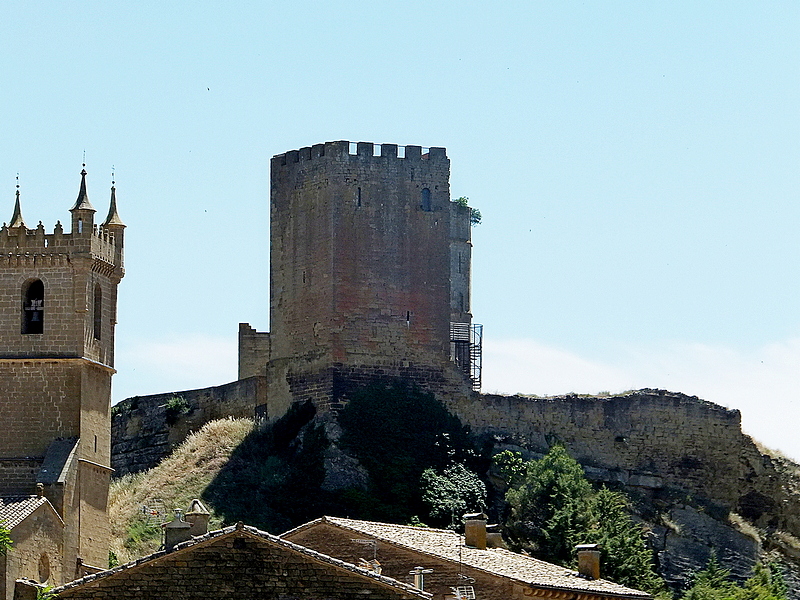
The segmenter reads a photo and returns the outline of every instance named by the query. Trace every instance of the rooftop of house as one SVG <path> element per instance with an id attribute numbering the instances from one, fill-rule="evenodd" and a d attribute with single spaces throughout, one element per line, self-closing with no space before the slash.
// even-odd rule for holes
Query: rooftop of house
<path id="1" fill-rule="evenodd" d="M 128 572 L 135 568 L 176 552 L 189 551 L 193 548 L 225 536 L 239 536 L 246 535 L 301 554 L 313 560 L 319 561 L 351 572 L 358 577 L 365 577 L 374 581 L 391 587 L 404 594 L 416 597 L 422 600 L 430 600 L 432 595 L 407 584 L 363 568 L 340 560 L 288 541 L 253 527 L 237 523 L 236 525 L 210 532 L 174 546 L 171 550 L 162 550 L 122 565 L 78 579 L 53 590 L 55 594 L 125 572 Z M 126 576 L 132 578 L 132 574 Z"/>
<path id="2" fill-rule="evenodd" d="M 484 571 L 490 574 L 507 578 L 538 588 L 579 592 L 607 596 L 634 598 L 650 598 L 650 594 L 601 579 L 589 579 L 572 570 L 525 555 L 500 548 L 478 549 L 465 545 L 464 536 L 449 530 L 372 522 L 325 516 L 284 533 L 280 537 L 290 537 L 294 533 L 322 523 L 326 523 L 362 535 L 366 535 L 381 541 L 435 557 Z"/>

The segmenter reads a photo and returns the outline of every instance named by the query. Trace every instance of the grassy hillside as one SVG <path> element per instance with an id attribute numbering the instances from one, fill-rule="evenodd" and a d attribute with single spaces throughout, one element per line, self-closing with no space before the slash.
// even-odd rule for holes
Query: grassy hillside
<path id="1" fill-rule="evenodd" d="M 133 475 L 127 475 L 112 482 L 110 492 L 109 505 L 112 539 L 111 550 L 122 563 L 157 550 L 161 543 L 161 529 L 158 524 L 159 518 L 154 516 L 149 519 L 143 512 L 143 508 L 165 507 L 170 518 L 174 508 L 185 510 L 192 499 L 201 497 L 202 493 L 228 461 L 233 451 L 253 429 L 253 421 L 245 419 L 223 419 L 208 423 L 199 431 L 190 435 L 170 456 L 153 469 Z M 219 525 L 221 520 L 213 511 L 213 507 L 209 506 L 212 511 L 212 527 Z"/>

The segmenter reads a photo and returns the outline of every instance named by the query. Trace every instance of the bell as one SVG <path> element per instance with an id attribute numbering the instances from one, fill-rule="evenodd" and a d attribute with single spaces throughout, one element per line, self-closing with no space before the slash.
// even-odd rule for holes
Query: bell
<path id="1" fill-rule="evenodd" d="M 37 311 L 33 311 L 35 312 L 32 312 L 31 322 L 37 322 L 41 321 L 40 317 L 40 313 Z"/>

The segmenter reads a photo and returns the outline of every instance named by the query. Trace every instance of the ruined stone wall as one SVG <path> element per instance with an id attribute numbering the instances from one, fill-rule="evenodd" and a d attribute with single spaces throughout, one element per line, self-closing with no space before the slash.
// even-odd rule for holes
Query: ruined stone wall
<path id="1" fill-rule="evenodd" d="M 199 430 L 203 425 L 211 420 L 228 417 L 239 417 L 254 418 L 259 407 L 266 405 L 266 383 L 264 377 L 251 377 L 221 386 L 177 392 L 129 398 L 114 406 L 112 421 L 112 455 L 111 464 L 115 471 L 115 476 L 138 472 L 153 467 L 183 441 L 190 432 Z M 179 407 L 173 410 L 168 407 L 173 398 L 181 399 L 172 403 Z"/>
<path id="2" fill-rule="evenodd" d="M 557 442 L 563 443 L 572 456 L 582 463 L 594 477 L 645 489 L 657 489 L 672 486 L 695 492 L 735 510 L 744 508 L 743 490 L 754 490 L 754 482 L 758 479 L 757 493 L 764 495 L 763 502 L 779 491 L 772 483 L 770 464 L 760 454 L 750 438 L 742 433 L 739 412 L 693 397 L 661 390 L 643 390 L 619 396 L 603 397 L 581 397 L 574 395 L 548 398 L 484 395 L 477 401 L 452 401 L 449 408 L 478 433 L 491 436 L 503 443 L 543 452 Z"/>
<path id="3" fill-rule="evenodd" d="M 238 379 L 243 379 L 254 376 L 265 376 L 270 354 L 270 334 L 266 332 L 258 332 L 247 323 L 240 323 L 238 335 Z"/>
<path id="4" fill-rule="evenodd" d="M 459 204 L 451 201 L 450 206 L 451 217 L 450 240 L 450 288 L 451 322 L 471 323 L 471 252 L 472 248 L 471 239 L 470 208 Z"/>

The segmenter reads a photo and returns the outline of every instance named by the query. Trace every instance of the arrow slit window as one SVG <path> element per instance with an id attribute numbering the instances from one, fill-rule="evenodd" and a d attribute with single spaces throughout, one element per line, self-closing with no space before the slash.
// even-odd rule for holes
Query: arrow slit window
<path id="1" fill-rule="evenodd" d="M 95 284 L 93 302 L 93 318 L 94 340 L 101 340 L 102 322 L 102 290 L 100 284 Z"/>

